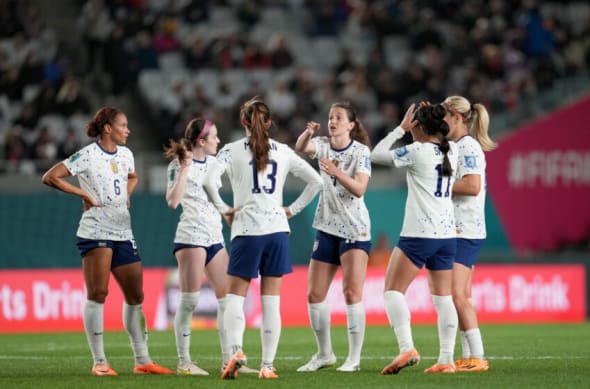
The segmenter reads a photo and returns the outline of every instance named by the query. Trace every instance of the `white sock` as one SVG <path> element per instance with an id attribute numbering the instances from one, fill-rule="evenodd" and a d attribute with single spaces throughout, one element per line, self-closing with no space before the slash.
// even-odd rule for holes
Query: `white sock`
<path id="1" fill-rule="evenodd" d="M 131 345 L 135 358 L 135 363 L 139 365 L 144 365 L 151 362 L 151 359 L 148 352 L 147 341 L 148 336 L 145 318 L 142 308 L 142 304 L 134 305 L 130 305 L 125 302 L 123 304 L 123 321 L 124 327 L 129 337 Z"/>
<path id="2" fill-rule="evenodd" d="M 412 350 L 414 347 L 412 336 L 410 311 L 404 295 L 398 291 L 389 290 L 384 293 L 385 308 L 390 324 L 394 331 L 398 342 L 400 353 L 404 353 Z"/>
<path id="3" fill-rule="evenodd" d="M 222 360 L 224 364 L 228 362 L 231 356 L 231 350 L 228 344 L 227 337 L 226 329 L 224 323 L 224 316 L 226 305 L 226 298 L 222 297 L 217 299 L 218 304 L 217 317 L 217 327 L 220 340 L 221 349 L 222 353 Z"/>
<path id="4" fill-rule="evenodd" d="M 471 353 L 468 339 L 465 331 L 460 331 L 460 338 L 462 350 L 462 359 L 466 359 L 471 357 Z"/>
<path id="5" fill-rule="evenodd" d="M 177 351 L 179 360 L 179 364 L 185 364 L 191 362 L 190 352 L 191 324 L 193 313 L 198 303 L 200 292 L 181 292 L 180 297 L 180 301 L 175 315 L 174 324 Z"/>
<path id="6" fill-rule="evenodd" d="M 244 305 L 245 297 L 229 293 L 226 296 L 226 306 L 223 319 L 225 327 L 227 339 L 227 344 L 231 351 L 232 354 L 242 349 L 243 341 L 243 335 L 245 328 L 245 324 Z"/>
<path id="7" fill-rule="evenodd" d="M 476 328 L 465 331 L 465 334 L 469 344 L 471 357 L 476 358 L 483 359 L 485 355 L 484 353 L 484 349 L 481 334 L 479 328 Z"/>
<path id="8" fill-rule="evenodd" d="M 349 348 L 348 360 L 354 363 L 360 363 L 361 353 L 365 334 L 366 318 L 363 302 L 360 302 L 355 304 L 346 305 Z"/>
<path id="9" fill-rule="evenodd" d="M 262 324 L 261 328 L 262 354 L 262 366 L 265 367 L 272 368 L 279 342 L 281 331 L 280 298 L 280 296 L 266 295 L 261 296 L 262 304 Z"/>
<path id="10" fill-rule="evenodd" d="M 440 347 L 438 362 L 440 364 L 448 364 L 453 362 L 453 358 L 458 320 L 457 312 L 452 300 L 452 296 L 440 296 L 432 295 L 432 300 L 438 316 L 437 322 Z"/>
<path id="11" fill-rule="evenodd" d="M 103 319 L 104 315 L 104 304 L 96 302 L 91 300 L 87 300 L 84 307 L 83 316 L 84 327 L 90 350 L 93 357 L 94 364 L 103 363 L 107 363 L 104 351 L 103 335 L 104 331 Z"/>
<path id="12" fill-rule="evenodd" d="M 318 356 L 328 356 L 332 354 L 330 321 L 331 321 L 330 312 L 327 302 L 325 301 L 318 303 L 308 303 L 308 313 L 311 326 L 314 332 L 318 349 Z"/>

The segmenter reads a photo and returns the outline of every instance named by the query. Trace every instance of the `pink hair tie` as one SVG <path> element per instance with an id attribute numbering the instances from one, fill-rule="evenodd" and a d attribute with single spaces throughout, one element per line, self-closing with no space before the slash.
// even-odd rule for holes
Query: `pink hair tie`
<path id="1" fill-rule="evenodd" d="M 208 134 L 209 130 L 209 129 L 213 124 L 211 121 L 207 120 L 206 119 L 203 127 L 197 138 L 197 140 L 203 139 Z"/>

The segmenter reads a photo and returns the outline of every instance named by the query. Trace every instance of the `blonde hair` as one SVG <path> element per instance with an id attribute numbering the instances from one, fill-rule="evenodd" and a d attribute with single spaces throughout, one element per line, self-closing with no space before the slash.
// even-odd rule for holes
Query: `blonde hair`
<path id="1" fill-rule="evenodd" d="M 497 147 L 497 143 L 492 140 L 488 135 L 489 123 L 490 121 L 488 112 L 484 105 L 479 103 L 471 104 L 465 97 L 459 96 L 450 96 L 445 99 L 444 104 L 451 108 L 462 116 L 465 124 L 469 132 L 478 142 L 484 151 L 490 151 Z"/>

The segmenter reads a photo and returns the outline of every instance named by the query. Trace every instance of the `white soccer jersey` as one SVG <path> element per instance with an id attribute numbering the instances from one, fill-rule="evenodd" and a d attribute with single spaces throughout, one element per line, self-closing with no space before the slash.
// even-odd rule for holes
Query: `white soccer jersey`
<path id="1" fill-rule="evenodd" d="M 208 196 L 203 187 L 206 176 L 211 169 L 212 165 L 217 163 L 216 159 L 211 156 L 207 156 L 203 161 L 193 160 L 191 165 L 188 169 L 186 181 L 185 190 L 180 202 L 182 209 L 174 240 L 174 243 L 197 245 L 206 247 L 219 243 L 224 244 L 223 240 L 221 216 L 215 207 L 209 200 Z M 178 179 L 180 166 L 178 159 L 174 159 L 169 163 L 167 173 L 167 189 L 171 188 Z"/>
<path id="2" fill-rule="evenodd" d="M 458 195 L 453 197 L 457 231 L 457 237 L 471 239 L 482 239 L 486 238 L 485 208 L 486 186 L 486 178 L 485 174 L 486 162 L 484 153 L 480 145 L 475 139 L 470 136 L 465 136 L 457 141 L 459 159 L 456 174 L 456 180 L 461 179 L 464 175 L 475 174 L 480 175 L 481 179 L 480 193 L 475 196 L 464 196 Z"/>
<path id="3" fill-rule="evenodd" d="M 210 175 L 206 184 L 206 189 L 217 209 L 222 213 L 227 212 L 228 206 L 220 199 L 215 182 L 224 172 L 228 175 L 233 193 L 233 207 L 241 209 L 235 215 L 231 229 L 231 237 L 264 235 L 279 232 L 289 232 L 290 230 L 286 214 L 283 208 L 283 192 L 284 184 L 288 174 L 292 173 L 308 183 L 301 195 L 289 207 L 293 215 L 301 211 L 313 198 L 321 188 L 321 179 L 314 169 L 288 146 L 271 139 L 269 161 L 264 171 L 257 172 L 247 136 L 224 146 L 217 156 L 219 169 L 214 169 L 215 173 Z"/>
<path id="4" fill-rule="evenodd" d="M 450 142 L 450 148 L 448 155 L 453 171 L 453 176 L 442 176 L 442 164 L 444 156 L 439 149 L 439 144 L 415 142 L 409 145 L 392 150 L 391 152 L 395 166 L 399 167 L 404 166 L 409 167 L 406 174 L 408 189 L 404 220 L 400 236 L 407 237 L 430 238 L 452 238 L 456 237 L 454 212 L 452 200 L 452 188 L 457 167 L 457 146 L 454 142 Z"/>
<path id="5" fill-rule="evenodd" d="M 127 196 L 128 175 L 135 171 L 133 154 L 126 146 L 117 146 L 116 152 L 109 152 L 103 149 L 97 142 L 93 142 L 74 154 L 63 162 L 66 167 L 71 174 L 78 177 L 80 187 L 91 195 L 102 206 L 92 207 L 88 211 L 83 212 L 76 235 L 82 238 L 98 240 L 102 239 L 119 241 L 132 240 L 133 236 L 131 228 L 130 216 L 127 206 Z"/>
<path id="6" fill-rule="evenodd" d="M 313 227 L 329 234 L 354 241 L 367 241 L 371 239 L 371 227 L 369 213 L 364 201 L 364 197 L 357 197 L 352 194 L 333 177 L 322 171 L 321 176 L 324 183 L 320 196 L 313 223 Z M 351 178 L 357 173 L 364 173 L 371 177 L 370 151 L 368 147 L 359 142 L 353 140 L 346 148 L 338 150 L 331 147 L 328 137 L 315 137 L 311 140 L 314 144 L 317 152 L 311 157 L 319 159 L 328 158 L 342 171 Z"/>

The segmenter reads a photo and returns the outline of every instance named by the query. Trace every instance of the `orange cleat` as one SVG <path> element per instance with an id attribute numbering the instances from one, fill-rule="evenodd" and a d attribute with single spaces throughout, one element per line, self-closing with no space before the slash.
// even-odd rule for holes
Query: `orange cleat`
<path id="1" fill-rule="evenodd" d="M 488 360 L 484 359 L 476 358 L 469 358 L 462 364 L 456 366 L 456 371 L 461 372 L 470 372 L 485 371 L 489 370 L 489 364 Z"/>
<path id="2" fill-rule="evenodd" d="M 400 370 L 406 367 L 411 366 L 418 364 L 420 360 L 420 356 L 416 349 L 413 349 L 407 352 L 402 353 L 395 357 L 393 361 L 384 368 L 381 372 L 382 375 L 394 374 L 398 374 Z"/>
<path id="3" fill-rule="evenodd" d="M 95 365 L 94 365 L 92 369 L 92 375 L 99 376 L 118 376 L 118 373 L 111 368 L 107 363 L 99 363 Z"/>
<path id="4" fill-rule="evenodd" d="M 225 380 L 226 379 L 234 379 L 238 376 L 239 369 L 247 363 L 247 359 L 242 350 L 238 351 L 231 357 L 221 375 L 221 379 Z"/>
<path id="5" fill-rule="evenodd" d="M 456 369 L 456 368 L 453 362 L 452 362 L 448 364 L 441 364 L 437 363 L 431 367 L 424 370 L 425 373 L 455 373 Z"/>
<path id="6" fill-rule="evenodd" d="M 278 379 L 279 377 L 276 373 L 274 367 L 272 368 L 262 367 L 259 373 L 259 376 L 257 376 L 261 379 Z"/>
<path id="7" fill-rule="evenodd" d="M 134 374 L 139 374 L 143 375 L 148 374 L 159 374 L 161 375 L 176 374 L 176 372 L 172 370 L 166 368 L 152 361 L 144 365 L 135 365 L 133 371 Z"/>

